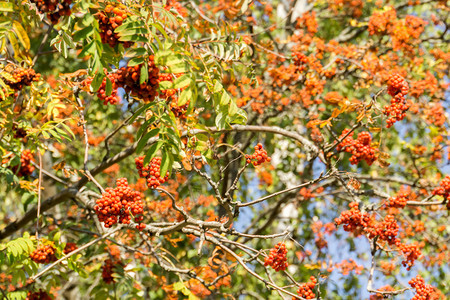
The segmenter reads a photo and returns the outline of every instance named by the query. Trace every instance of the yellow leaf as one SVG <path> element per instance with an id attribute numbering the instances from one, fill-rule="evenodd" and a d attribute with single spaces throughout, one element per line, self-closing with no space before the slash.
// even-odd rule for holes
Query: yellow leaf
<path id="1" fill-rule="evenodd" d="M 327 125 L 328 125 L 332 126 L 330 122 L 330 119 L 324 121 L 322 122 L 324 123 L 320 124 L 320 128 L 322 128 L 326 126 Z"/>
<path id="2" fill-rule="evenodd" d="M 332 118 L 336 118 L 341 112 L 339 109 L 335 108 L 333 111 L 331 116 Z"/>
<path id="3" fill-rule="evenodd" d="M 365 116 L 365 112 L 363 111 L 361 111 L 357 118 L 357 122 L 360 122 Z"/>
<path id="4" fill-rule="evenodd" d="M 15 21 L 13 23 L 13 28 L 19 40 L 27 51 L 28 50 L 30 49 L 30 40 L 25 30 L 21 24 L 19 22 Z"/>
<path id="5" fill-rule="evenodd" d="M 379 127 L 370 127 L 369 130 L 371 132 L 380 132 L 381 130 L 381 128 Z"/>
<path id="6" fill-rule="evenodd" d="M 0 76 L 9 81 L 13 83 L 16 83 L 17 81 L 10 73 L 3 71 L 1 73 L 0 71 Z"/>
<path id="7" fill-rule="evenodd" d="M 317 264 L 307 264 L 303 265 L 306 266 L 304 267 L 310 270 L 321 269 L 321 264 L 319 263 L 315 263 Z"/>

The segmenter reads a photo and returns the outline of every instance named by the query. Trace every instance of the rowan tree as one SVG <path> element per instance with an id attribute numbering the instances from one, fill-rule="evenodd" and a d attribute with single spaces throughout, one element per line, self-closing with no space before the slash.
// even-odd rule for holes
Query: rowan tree
<path id="1" fill-rule="evenodd" d="M 44 0 L 0 1 L 0 199 L 0 293 L 6 299 L 447 299 L 450 289 L 449 273 L 450 146 L 448 117 L 450 54 L 450 4 L 444 0 L 311 1 L 190 0 L 116 1 Z"/>

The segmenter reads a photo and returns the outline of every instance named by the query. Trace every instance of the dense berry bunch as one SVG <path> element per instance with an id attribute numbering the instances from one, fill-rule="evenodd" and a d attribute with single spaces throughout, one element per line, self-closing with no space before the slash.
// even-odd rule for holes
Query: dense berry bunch
<path id="1" fill-rule="evenodd" d="M 390 197 L 388 200 L 385 204 L 386 208 L 387 207 L 403 208 L 407 205 L 407 201 L 409 200 L 410 193 L 407 191 L 398 191 L 400 192 L 396 195 L 398 196 Z"/>
<path id="2" fill-rule="evenodd" d="M 40 13 L 46 13 L 49 20 L 54 24 L 58 23 L 59 19 L 63 16 L 68 16 L 71 14 L 71 10 L 70 5 L 72 4 L 72 0 L 31 0 L 32 3 L 35 3 L 37 8 Z"/>
<path id="3" fill-rule="evenodd" d="M 447 200 L 447 208 L 450 209 L 450 175 L 446 175 L 445 177 L 440 183 L 439 187 L 436 187 L 433 191 L 433 195 L 439 195 L 445 197 L 443 198 Z"/>
<path id="4" fill-rule="evenodd" d="M 124 5 L 121 4 L 116 7 L 111 5 L 107 5 L 104 11 L 101 11 L 95 14 L 95 15 L 99 22 L 100 32 L 102 43 L 110 45 L 111 47 L 115 47 L 117 44 L 122 43 L 125 48 L 131 47 L 132 42 L 120 42 L 118 33 L 115 32 L 115 30 L 118 26 L 122 25 L 123 21 L 129 16 Z"/>
<path id="5" fill-rule="evenodd" d="M 265 258 L 264 266 L 270 266 L 276 271 L 285 271 L 288 266 L 287 259 L 286 254 L 287 256 L 287 250 L 285 244 L 281 242 L 279 242 L 275 247 L 270 250 L 270 252 L 269 256 Z"/>
<path id="6" fill-rule="evenodd" d="M 52 297 L 45 291 L 41 289 L 39 291 L 35 292 L 33 292 L 29 291 L 25 300 L 52 300 Z"/>
<path id="7" fill-rule="evenodd" d="M 124 267 L 122 262 L 116 260 L 108 259 L 106 259 L 102 268 L 102 278 L 105 283 L 108 284 L 115 282 L 115 280 L 113 276 L 114 270 L 118 268 L 118 267 L 122 268 Z"/>
<path id="8" fill-rule="evenodd" d="M 372 228 L 368 228 L 366 229 L 369 234 L 370 239 L 377 236 L 382 240 L 386 241 L 390 245 L 398 244 L 399 240 L 397 237 L 399 229 L 397 222 L 395 220 L 393 215 L 387 215 L 383 221 L 375 224 Z"/>
<path id="9" fill-rule="evenodd" d="M 402 265 L 407 268 L 408 272 L 410 270 L 413 265 L 414 267 L 415 260 L 419 258 L 421 254 L 421 251 L 418 244 L 417 243 L 411 244 L 406 244 L 398 243 L 399 249 L 402 252 L 405 259 L 402 261 Z"/>
<path id="10" fill-rule="evenodd" d="M 74 251 L 78 249 L 77 245 L 75 243 L 69 242 L 68 242 L 65 247 L 63 251 L 64 254 L 67 254 Z"/>
<path id="11" fill-rule="evenodd" d="M 97 96 L 106 104 L 117 104 L 121 101 L 118 95 L 118 88 L 124 88 L 126 92 L 132 94 L 130 95 L 141 99 L 145 102 L 152 102 L 158 93 L 158 76 L 159 70 L 154 63 L 154 57 L 150 55 L 148 65 L 148 79 L 141 84 L 140 80 L 142 64 L 131 67 L 122 67 L 114 73 L 107 74 L 97 92 Z M 110 95 L 106 95 L 106 77 L 112 82 L 112 91 Z M 92 82 L 94 78 L 90 77 L 83 82 L 83 86 L 88 87 Z"/>
<path id="12" fill-rule="evenodd" d="M 433 296 L 436 294 L 435 289 L 432 285 L 428 284 L 425 284 L 425 282 L 423 278 L 419 275 L 417 275 L 417 276 L 409 281 L 410 286 L 416 290 L 416 294 L 414 296 L 411 300 L 426 300 L 439 299 Z"/>
<path id="13" fill-rule="evenodd" d="M 57 260 L 55 254 L 55 248 L 51 245 L 39 245 L 30 255 L 30 257 L 34 262 L 44 264 L 49 264 L 47 263 L 53 262 Z"/>
<path id="14" fill-rule="evenodd" d="M 97 200 L 94 208 L 99 219 L 99 221 L 104 222 L 104 226 L 108 228 L 119 222 L 122 224 L 130 224 L 133 215 L 135 222 L 140 223 L 143 219 L 144 207 L 144 203 L 142 200 L 143 195 L 140 192 L 132 190 L 129 186 L 126 178 L 120 178 L 116 180 L 117 188 L 107 188 L 100 199 Z M 146 224 L 139 224 L 135 227 L 140 230 L 144 229 Z"/>
<path id="15" fill-rule="evenodd" d="M 156 157 L 152 159 L 148 165 L 144 167 L 143 163 L 145 156 L 141 156 L 135 158 L 136 167 L 141 178 L 146 178 L 148 188 L 153 188 L 153 189 L 158 187 L 164 183 L 168 180 L 169 172 L 167 172 L 165 177 L 160 177 L 160 166 L 162 161 L 160 157 Z"/>
<path id="16" fill-rule="evenodd" d="M 148 71 L 147 75 L 148 79 L 141 84 L 140 80 L 142 64 L 131 67 L 123 67 L 118 70 L 116 74 L 115 81 L 118 87 L 124 88 L 127 93 L 131 93 L 131 95 L 137 97 L 141 99 L 147 103 L 153 101 L 156 96 L 157 96 L 158 92 L 159 83 L 158 82 L 159 74 L 159 70 L 156 66 L 154 62 L 154 57 L 152 54 L 148 59 Z"/>
<path id="17" fill-rule="evenodd" d="M 30 150 L 26 149 L 21 153 L 20 162 L 20 166 L 16 166 L 13 168 L 13 172 L 16 172 L 18 168 L 17 176 L 21 177 L 31 175 L 35 168 L 31 163 L 31 161 L 35 161 L 34 160 L 33 156 Z"/>
<path id="18" fill-rule="evenodd" d="M 388 94 L 392 96 L 391 104 L 384 107 L 384 113 L 386 116 L 390 116 L 387 121 L 387 128 L 390 128 L 395 122 L 403 120 L 406 115 L 406 111 L 410 108 L 406 101 L 405 97 L 409 90 L 409 86 L 405 79 L 401 76 L 397 74 L 389 75 L 388 84 Z"/>
<path id="19" fill-rule="evenodd" d="M 255 151 L 253 155 L 247 155 L 245 156 L 247 163 L 251 163 L 255 166 L 261 165 L 262 163 L 271 161 L 271 158 L 267 155 L 267 151 L 263 148 L 262 144 L 259 143 L 254 147 Z"/>
<path id="20" fill-rule="evenodd" d="M 353 154 L 349 160 L 351 164 L 358 164 L 361 160 L 365 160 L 368 165 L 372 165 L 376 158 L 375 152 L 376 154 L 375 148 L 371 147 L 372 138 L 369 132 L 362 132 L 358 134 L 357 139 L 353 139 L 352 135 L 348 135 L 336 148 L 338 152 L 342 150 L 348 153 Z M 345 129 L 339 138 L 341 139 L 349 133 L 350 129 Z"/>
<path id="21" fill-rule="evenodd" d="M 97 92 L 97 97 L 101 100 L 102 100 L 104 105 L 110 104 L 115 105 L 119 103 L 120 102 L 120 98 L 118 94 L 118 87 L 116 81 L 116 74 L 114 73 L 110 73 L 112 74 L 108 74 L 104 77 L 102 82 Z M 112 88 L 110 96 L 106 94 L 106 90 L 107 78 L 110 80 Z M 90 77 L 84 81 L 84 85 L 86 86 L 90 86 L 94 78 Z"/>
<path id="22" fill-rule="evenodd" d="M 304 283 L 302 283 L 299 287 L 297 291 L 297 294 L 301 297 L 307 299 L 314 299 L 316 296 L 314 292 L 313 291 L 314 288 L 317 284 L 317 279 L 313 276 L 310 277 L 310 282 Z M 294 300 L 297 298 L 293 297 L 292 299 Z"/>
<path id="23" fill-rule="evenodd" d="M 30 86 L 33 81 L 35 81 L 39 80 L 41 74 L 37 74 L 33 69 L 25 69 L 20 67 L 13 70 L 11 74 L 14 80 L 14 81 L 9 80 L 5 78 L 5 83 L 7 83 L 12 89 L 16 90 L 20 90 L 25 86 Z"/>
<path id="24" fill-rule="evenodd" d="M 350 210 L 343 211 L 339 217 L 335 219 L 335 223 L 337 226 L 342 224 L 345 231 L 349 232 L 353 232 L 360 231 L 365 228 L 369 226 L 373 221 L 371 217 L 368 213 L 364 212 L 364 213 L 359 210 L 357 202 L 353 202 L 349 204 Z"/>
<path id="25" fill-rule="evenodd" d="M 368 30 L 370 35 L 380 35 L 387 34 L 391 32 L 394 24 L 395 24 L 397 16 L 396 15 L 396 11 L 393 7 L 389 9 L 382 12 L 377 12 L 373 13 L 369 20 L 368 26 Z"/>
<path id="26" fill-rule="evenodd" d="M 308 65 L 309 61 L 308 57 L 303 53 L 301 52 L 294 52 L 292 53 L 294 65 L 297 67 L 297 72 L 302 72 L 306 70 Z"/>

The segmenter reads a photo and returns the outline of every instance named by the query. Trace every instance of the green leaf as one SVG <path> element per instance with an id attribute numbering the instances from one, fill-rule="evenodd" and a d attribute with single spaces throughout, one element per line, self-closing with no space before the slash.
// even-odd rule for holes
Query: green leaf
<path id="1" fill-rule="evenodd" d="M 111 95 L 112 91 L 112 83 L 108 76 L 106 76 L 105 92 L 106 95 L 109 96 Z"/>
<path id="2" fill-rule="evenodd" d="M 191 88 L 184 89 L 181 93 L 180 97 L 178 99 L 178 105 L 181 106 L 185 104 L 189 101 L 190 101 L 193 96 L 193 92 L 192 92 Z"/>
<path id="3" fill-rule="evenodd" d="M 166 149 L 163 151 L 162 152 L 162 157 L 160 171 L 160 175 L 161 177 L 165 177 L 166 173 L 172 168 L 174 158 L 173 157 L 172 153 Z"/>
<path id="4" fill-rule="evenodd" d="M 74 33 L 73 38 L 74 41 L 79 41 L 84 40 L 92 35 L 93 35 L 94 29 L 92 25 L 89 26 L 84 28 Z"/>
<path id="5" fill-rule="evenodd" d="M 149 64 L 145 63 L 141 66 L 140 73 L 140 84 L 141 84 L 147 81 L 148 79 L 148 65 Z"/>
<path id="6" fill-rule="evenodd" d="M 105 76 L 106 75 L 102 72 L 98 72 L 94 77 L 91 84 L 91 91 L 93 92 L 97 92 L 99 89 L 102 83 L 103 79 Z"/>
<path id="7" fill-rule="evenodd" d="M 214 89 L 213 88 L 213 93 L 218 93 L 223 90 L 223 85 L 217 80 L 215 80 Z"/>
<path id="8" fill-rule="evenodd" d="M 145 155 L 144 161 L 144 165 L 148 165 L 148 164 L 152 158 L 154 158 L 156 155 L 158 150 L 164 145 L 165 141 L 163 140 L 159 140 L 158 142 L 150 146 Z"/>
<path id="9" fill-rule="evenodd" d="M 175 80 L 173 83 L 173 88 L 176 89 L 180 89 L 185 87 L 191 84 L 192 80 L 191 76 L 187 74 L 185 74 L 176 79 Z"/>
<path id="10" fill-rule="evenodd" d="M 139 154 L 143 149 L 147 143 L 150 139 L 158 134 L 160 130 L 159 128 L 155 128 L 146 133 L 139 141 L 136 149 L 136 153 Z"/>
<path id="11" fill-rule="evenodd" d="M 147 49 L 143 48 L 144 47 L 141 47 L 137 48 L 131 49 L 126 52 L 124 56 L 127 57 L 144 56 L 146 53 L 147 55 Z"/>
<path id="12" fill-rule="evenodd" d="M 218 103 L 222 106 L 225 106 L 229 104 L 231 100 L 231 98 L 228 93 L 224 90 L 223 91 L 220 99 L 220 103 Z"/>
<path id="13" fill-rule="evenodd" d="M 173 87 L 173 82 L 169 81 L 161 81 L 163 82 L 159 82 L 159 86 L 160 90 L 165 90 L 174 88 Z"/>
<path id="14" fill-rule="evenodd" d="M 143 105 L 139 108 L 138 108 L 134 114 L 130 119 L 128 122 L 128 123 L 132 124 L 137 117 L 144 111 L 151 107 L 154 103 L 155 102 L 151 102 L 151 103 Z"/>
<path id="15" fill-rule="evenodd" d="M 127 65 L 130 67 L 144 63 L 145 60 L 144 57 L 135 57 L 129 60 Z"/>
<path id="16" fill-rule="evenodd" d="M 88 43 L 88 44 L 84 46 L 82 50 L 79 54 L 78 56 L 81 58 L 82 58 L 89 55 L 93 55 L 95 54 L 96 46 L 94 40 L 93 40 Z"/>
<path id="17" fill-rule="evenodd" d="M 137 27 L 135 28 L 128 28 L 118 32 L 119 37 L 121 37 L 131 35 L 137 36 L 140 34 L 141 34 L 145 35 L 149 33 L 146 27 Z M 117 32 L 117 30 L 114 31 Z"/>

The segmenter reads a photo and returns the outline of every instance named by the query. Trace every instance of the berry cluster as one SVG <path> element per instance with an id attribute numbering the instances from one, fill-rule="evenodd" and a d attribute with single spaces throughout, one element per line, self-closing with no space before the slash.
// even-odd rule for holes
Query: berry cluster
<path id="1" fill-rule="evenodd" d="M 142 64 L 131 67 L 123 67 L 118 70 L 116 74 L 115 81 L 118 87 L 123 87 L 127 93 L 131 93 L 131 95 L 140 98 L 147 103 L 153 101 L 156 96 L 157 96 L 158 92 L 157 90 L 159 86 L 158 80 L 159 70 L 156 66 L 154 61 L 154 57 L 152 54 L 148 59 L 148 79 L 141 84 L 140 85 L 140 80 Z"/>
<path id="2" fill-rule="evenodd" d="M 97 97 L 101 100 L 102 100 L 104 105 L 110 104 L 115 105 L 119 103 L 120 102 L 120 98 L 118 94 L 118 87 L 115 79 L 116 75 L 116 74 L 112 73 L 108 74 L 104 77 L 102 82 L 97 92 Z M 107 77 L 110 81 L 112 86 L 112 90 L 110 95 L 106 95 L 106 89 Z M 94 78 L 90 77 L 84 81 L 84 85 L 86 86 L 90 86 Z"/>
<path id="3" fill-rule="evenodd" d="M 391 197 L 385 202 L 385 206 L 388 207 L 403 208 L 407 205 L 407 201 L 409 200 L 410 193 L 407 191 L 399 191 L 397 195 L 398 196 Z"/>
<path id="4" fill-rule="evenodd" d="M 353 202 L 349 204 L 350 210 L 343 211 L 339 217 L 335 219 L 335 224 L 338 226 L 342 224 L 345 231 L 349 232 L 353 232 L 360 231 L 365 228 L 369 227 L 373 220 L 369 214 L 365 212 L 364 213 L 359 210 L 357 202 Z"/>
<path id="5" fill-rule="evenodd" d="M 255 151 L 253 155 L 247 155 L 245 156 L 247 164 L 248 163 L 252 163 L 254 167 L 255 166 L 261 165 L 262 163 L 271 161 L 271 159 L 267 154 L 267 152 L 263 147 L 261 143 L 259 143 L 254 147 Z"/>
<path id="6" fill-rule="evenodd" d="M 68 243 L 67 242 L 63 251 L 64 254 L 67 254 L 74 251 L 78 249 L 77 245 L 75 243 L 69 242 Z"/>
<path id="7" fill-rule="evenodd" d="M 134 217 L 134 221 L 138 223 L 143 220 L 144 207 L 144 203 L 142 200 L 142 193 L 132 190 L 128 185 L 127 178 L 120 178 L 116 180 L 117 188 L 107 188 L 100 199 L 97 200 L 94 208 L 98 217 L 100 222 L 104 222 L 104 226 L 108 228 L 119 222 L 122 224 L 130 224 L 132 215 Z M 135 227 L 141 231 L 145 228 L 145 224 L 140 223 Z"/>
<path id="8" fill-rule="evenodd" d="M 281 242 L 279 242 L 275 247 L 270 250 L 270 252 L 269 256 L 265 258 L 264 265 L 266 266 L 270 265 L 276 272 L 281 271 L 285 271 L 288 266 L 287 259 L 286 254 L 287 256 L 287 250 L 285 244 Z"/>
<path id="9" fill-rule="evenodd" d="M 20 166 L 15 166 L 12 170 L 14 171 L 12 172 L 17 172 L 17 176 L 22 177 L 26 176 L 31 175 L 35 168 L 31 163 L 31 161 L 35 161 L 34 160 L 33 156 L 30 150 L 26 149 L 21 154 L 20 162 Z"/>
<path id="10" fill-rule="evenodd" d="M 317 279 L 313 276 L 310 277 L 310 282 L 304 283 L 300 285 L 297 291 L 297 294 L 301 297 L 307 299 L 314 299 L 316 296 L 314 292 L 313 291 L 314 288 L 317 284 Z M 297 298 L 293 297 L 292 299 L 294 300 Z"/>
<path id="11" fill-rule="evenodd" d="M 113 276 L 114 270 L 115 269 L 117 269 L 119 267 L 124 267 L 122 262 L 116 260 L 108 259 L 106 259 L 102 268 L 102 278 L 105 283 L 108 284 L 115 282 L 115 280 Z"/>
<path id="12" fill-rule="evenodd" d="M 398 244 L 399 240 L 397 237 L 399 229 L 397 222 L 395 220 L 393 215 L 386 215 L 383 221 L 375 224 L 371 227 L 365 229 L 369 234 L 370 239 L 377 236 L 382 240 L 386 241 L 390 245 Z"/>
<path id="13" fill-rule="evenodd" d="M 107 5 L 104 11 L 101 11 L 95 14 L 95 15 L 99 22 L 100 34 L 102 41 L 102 43 L 110 45 L 111 47 L 115 47 L 117 44 L 122 43 L 125 48 L 131 47 L 132 42 L 120 42 L 118 33 L 115 33 L 115 29 L 122 24 L 124 20 L 129 16 L 124 5 L 121 4 L 116 7 L 111 5 Z"/>
<path id="14" fill-rule="evenodd" d="M 30 255 L 30 257 L 34 262 L 43 264 L 47 264 L 51 262 L 53 262 L 57 260 L 55 254 L 55 248 L 51 245 L 44 245 L 40 244 Z"/>
<path id="15" fill-rule="evenodd" d="M 35 3 L 39 13 L 46 13 L 48 18 L 52 24 L 56 24 L 62 16 L 68 16 L 71 14 L 71 10 L 70 5 L 72 4 L 72 0 L 31 0 L 32 3 Z"/>
<path id="16" fill-rule="evenodd" d="M 375 152 L 376 154 L 375 148 L 371 147 L 372 138 L 369 132 L 364 131 L 358 134 L 357 139 L 353 139 L 352 135 L 348 135 L 341 143 L 339 143 L 336 148 L 338 152 L 342 150 L 348 153 L 353 154 L 349 160 L 351 164 L 358 164 L 361 160 L 365 160 L 368 165 L 372 165 L 376 158 Z M 339 138 L 341 139 L 349 133 L 350 129 L 345 129 Z"/>
<path id="17" fill-rule="evenodd" d="M 146 178 L 147 183 L 147 187 L 155 189 L 168 180 L 169 172 L 167 172 L 165 177 L 160 177 L 160 167 L 162 159 L 158 157 L 153 158 L 148 165 L 144 167 L 144 156 L 140 156 L 135 158 L 135 164 L 139 174 L 140 178 Z"/>
<path id="18" fill-rule="evenodd" d="M 443 198 L 447 200 L 447 209 L 449 209 L 450 211 L 450 175 L 446 175 L 445 177 L 440 183 L 439 187 L 436 187 L 433 191 L 433 195 L 439 195 L 445 197 Z"/>
<path id="19" fill-rule="evenodd" d="M 9 85 L 12 89 L 17 91 L 22 89 L 25 86 L 30 86 L 33 81 L 35 81 L 39 80 L 41 74 L 37 74 L 33 69 L 25 69 L 20 67 L 13 70 L 11 74 L 14 80 L 12 81 L 5 78 L 5 83 Z"/>
<path id="20" fill-rule="evenodd" d="M 306 70 L 308 65 L 309 61 L 308 57 L 303 53 L 301 52 L 294 52 L 292 53 L 294 65 L 297 67 L 296 71 L 298 72 L 302 72 Z"/>
<path id="21" fill-rule="evenodd" d="M 391 8 L 385 11 L 381 12 L 374 12 L 369 20 L 368 26 L 368 30 L 370 35 L 382 35 L 387 33 L 391 33 L 392 30 L 397 18 L 395 9 L 391 7 Z"/>
<path id="22" fill-rule="evenodd" d="M 30 290 L 27 294 L 27 298 L 26 296 L 25 300 L 52 300 L 52 297 L 45 291 L 41 289 L 40 290 L 36 292 L 31 292 Z"/>
<path id="23" fill-rule="evenodd" d="M 417 243 L 411 244 L 406 244 L 398 243 L 399 249 L 402 252 L 405 259 L 402 261 L 402 265 L 407 268 L 408 272 L 414 265 L 415 260 L 419 258 L 421 254 L 421 251 L 418 244 Z"/>
<path id="24" fill-rule="evenodd" d="M 149 56 L 148 67 L 148 79 L 141 84 L 140 85 L 140 80 L 142 64 L 131 67 L 122 67 L 115 73 L 111 73 L 107 74 L 97 92 L 98 98 L 102 100 L 105 105 L 110 104 L 117 104 L 121 101 L 118 95 L 118 88 L 124 88 L 126 92 L 132 94 L 130 95 L 141 99 L 147 103 L 153 101 L 158 93 L 158 75 L 159 71 L 154 62 L 154 56 Z M 106 81 L 108 77 L 112 84 L 112 90 L 109 96 L 106 93 Z M 92 82 L 94 78 L 90 77 L 83 81 L 83 86 L 88 87 Z"/>
<path id="25" fill-rule="evenodd" d="M 388 94 L 393 97 L 391 100 L 391 104 L 384 107 L 384 113 L 386 116 L 390 116 L 387 121 L 387 128 L 390 128 L 395 122 L 403 120 L 406 115 L 406 111 L 410 108 L 406 101 L 405 97 L 409 90 L 409 86 L 405 79 L 401 76 L 397 74 L 389 75 L 388 82 Z"/>
<path id="26" fill-rule="evenodd" d="M 438 299 L 434 297 L 432 297 L 436 294 L 435 289 L 432 285 L 428 284 L 425 284 L 425 282 L 423 278 L 419 275 L 417 275 L 417 276 L 409 281 L 410 286 L 416 290 L 416 294 L 414 296 L 411 300 L 425 300 Z"/>

